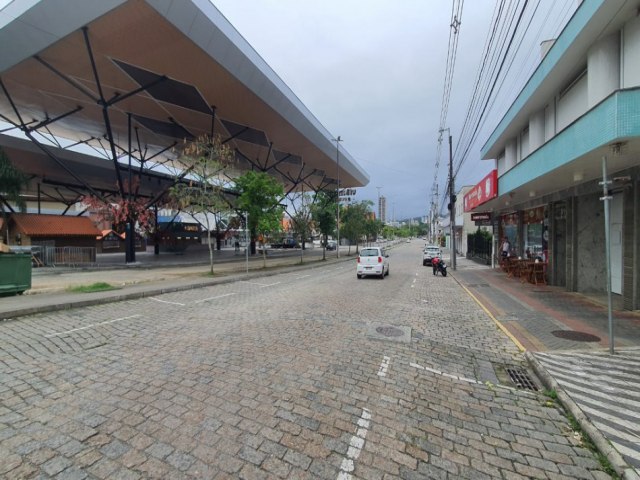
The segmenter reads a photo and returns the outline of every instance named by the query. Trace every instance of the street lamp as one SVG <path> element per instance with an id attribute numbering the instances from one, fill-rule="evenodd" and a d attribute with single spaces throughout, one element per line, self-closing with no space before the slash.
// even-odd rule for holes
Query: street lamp
<path id="1" fill-rule="evenodd" d="M 339 145 L 342 140 L 340 136 L 336 138 L 331 140 L 336 142 L 336 152 L 337 174 L 337 245 L 336 249 L 337 253 L 337 258 L 340 258 L 340 180 L 339 157 Z"/>

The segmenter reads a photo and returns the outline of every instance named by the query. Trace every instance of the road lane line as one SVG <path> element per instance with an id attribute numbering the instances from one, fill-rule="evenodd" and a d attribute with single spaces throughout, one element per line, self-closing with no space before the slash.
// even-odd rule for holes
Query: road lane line
<path id="1" fill-rule="evenodd" d="M 220 296 L 211 297 L 195 301 L 194 303 L 196 304 L 208 301 L 226 297 L 231 296 L 237 294 L 235 293 L 227 293 L 229 294 L 218 295 Z"/>
<path id="2" fill-rule="evenodd" d="M 185 305 L 184 303 L 174 302 L 163 300 L 159 299 L 155 297 L 149 297 L 149 299 L 162 303 L 171 304 L 182 306 L 186 306 Z"/>
<path id="3" fill-rule="evenodd" d="M 353 472 L 355 468 L 354 462 L 358 459 L 364 447 L 366 437 L 370 423 L 371 418 L 371 414 L 369 410 L 364 407 L 362 413 L 358 421 L 359 428 L 357 429 L 356 434 L 351 437 L 347 453 L 345 458 L 343 458 L 337 480 L 352 480 L 351 472 Z"/>
<path id="4" fill-rule="evenodd" d="M 386 356 L 384 356 L 378 371 L 377 375 L 381 377 L 385 377 L 390 363 L 390 357 Z"/>
<path id="5" fill-rule="evenodd" d="M 85 330 L 94 327 L 112 323 L 133 318 L 140 317 L 140 314 L 132 315 L 131 316 L 123 317 L 107 321 L 89 325 L 61 332 L 52 333 L 44 336 L 46 338 L 50 338 L 56 336 L 64 335 L 78 331 Z"/>
<path id="6" fill-rule="evenodd" d="M 260 288 L 264 288 L 273 286 L 283 283 L 281 282 L 274 282 L 276 283 L 269 284 L 265 284 L 260 287 Z"/>

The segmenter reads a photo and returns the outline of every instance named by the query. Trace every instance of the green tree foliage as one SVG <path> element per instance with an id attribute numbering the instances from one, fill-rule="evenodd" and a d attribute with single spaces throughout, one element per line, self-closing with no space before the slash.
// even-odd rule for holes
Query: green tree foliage
<path id="1" fill-rule="evenodd" d="M 284 188 L 275 178 L 263 172 L 248 171 L 243 175 L 235 179 L 235 186 L 238 196 L 236 203 L 237 210 L 248 213 L 248 225 L 251 237 L 251 253 L 256 254 L 255 242 L 259 239 L 263 247 L 263 254 L 265 241 L 272 234 L 281 230 L 281 222 L 284 210 L 280 202 L 284 196 Z M 266 256 L 263 256 L 265 267 L 266 265 Z"/>
<path id="2" fill-rule="evenodd" d="M 316 228 L 322 234 L 323 256 L 323 260 L 326 260 L 326 245 L 328 240 L 328 236 L 334 232 L 336 228 L 336 216 L 337 212 L 336 207 L 337 191 L 321 191 L 316 193 L 315 200 L 311 206 L 311 215 Z"/>
<path id="3" fill-rule="evenodd" d="M 22 190 L 26 185 L 28 180 L 24 174 L 15 168 L 4 151 L 0 147 L 0 195 L 5 201 L 13 203 L 22 211 L 26 211 L 26 203 L 20 194 Z M 8 241 L 8 228 L 6 212 L 4 206 L 4 202 L 0 202 L 0 211 L 2 215 L 5 232 L 3 236 Z"/>
<path id="4" fill-rule="evenodd" d="M 222 143 L 219 137 L 213 137 L 203 136 L 187 144 L 176 161 L 183 169 L 188 169 L 190 182 L 177 182 L 170 190 L 170 197 L 177 208 L 193 215 L 200 214 L 204 221 L 207 234 L 210 262 L 210 274 L 214 273 L 213 247 L 211 239 L 211 231 L 213 227 L 210 223 L 210 215 L 214 216 L 223 211 L 230 211 L 231 207 L 225 196 L 224 189 L 226 182 L 224 175 L 224 170 L 235 158 L 233 151 L 228 145 Z"/>
<path id="5" fill-rule="evenodd" d="M 354 203 L 345 208 L 341 214 L 341 234 L 350 241 L 350 247 L 353 242 L 356 246 L 356 254 L 358 253 L 360 241 L 367 235 L 367 223 L 372 216 L 371 209 L 373 202 L 369 201 L 362 201 Z"/>

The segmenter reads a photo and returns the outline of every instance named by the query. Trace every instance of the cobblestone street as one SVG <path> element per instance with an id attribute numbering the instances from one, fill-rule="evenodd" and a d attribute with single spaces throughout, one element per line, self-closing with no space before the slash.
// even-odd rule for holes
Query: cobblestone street
<path id="1" fill-rule="evenodd" d="M 391 249 L 389 277 L 356 279 L 355 260 L 266 277 L 140 299 L 19 318 L 0 323 L 0 478 L 134 479 L 145 478 L 423 479 L 428 478 L 474 479 L 602 479 L 609 478 L 590 451 L 582 447 L 561 410 L 542 393 L 515 387 L 510 371 L 537 383 L 522 353 L 452 277 L 433 276 L 430 268 L 422 267 L 418 242 Z"/>

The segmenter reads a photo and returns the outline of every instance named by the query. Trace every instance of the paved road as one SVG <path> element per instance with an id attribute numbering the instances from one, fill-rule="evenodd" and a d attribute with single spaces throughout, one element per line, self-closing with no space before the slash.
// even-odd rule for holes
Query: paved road
<path id="1" fill-rule="evenodd" d="M 0 476 L 8 478 L 295 478 L 350 479 L 494 478 L 609 479 L 591 453 L 580 446 L 561 411 L 538 392 L 515 388 L 509 372 L 521 381 L 536 383 L 521 352 L 452 278 L 435 277 L 421 263 L 417 246 L 408 243 L 391 251 L 391 275 L 385 279 L 357 279 L 352 262 L 141 299 L 26 317 L 0 323 Z"/>

